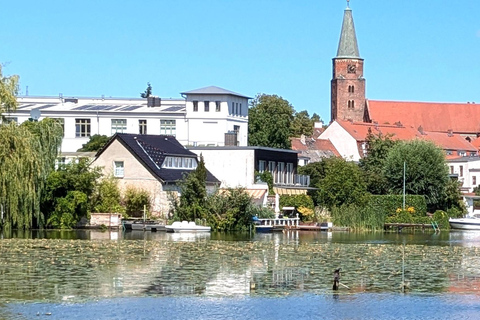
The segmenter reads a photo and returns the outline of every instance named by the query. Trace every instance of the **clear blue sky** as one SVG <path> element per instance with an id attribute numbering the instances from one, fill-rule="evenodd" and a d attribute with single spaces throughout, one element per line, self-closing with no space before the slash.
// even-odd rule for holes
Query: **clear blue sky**
<path id="1" fill-rule="evenodd" d="M 178 98 L 183 91 L 214 85 L 253 97 L 258 93 L 277 94 L 288 100 L 297 111 L 308 110 L 311 116 L 315 112 L 328 122 L 330 118 L 330 87 L 332 59 L 336 54 L 344 9 L 347 5 L 345 0 L 212 0 L 196 1 L 176 0 L 138 1 L 88 0 L 78 1 L 25 0 L 2 2 L 0 16 L 0 63 L 5 64 L 4 75 L 19 74 L 22 94 L 36 95 L 47 96 L 87 96 L 138 97 L 150 81 L 155 96 Z M 431 101 L 454 102 L 480 101 L 480 4 L 478 0 L 443 0 L 433 1 L 351 0 L 360 53 L 365 60 L 365 75 L 367 82 L 367 98 L 379 100 Z"/>

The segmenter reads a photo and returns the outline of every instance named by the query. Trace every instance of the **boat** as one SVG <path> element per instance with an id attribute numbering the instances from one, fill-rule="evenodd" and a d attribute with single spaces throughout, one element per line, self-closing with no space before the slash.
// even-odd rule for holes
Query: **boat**
<path id="1" fill-rule="evenodd" d="M 124 224 L 125 230 L 135 230 L 154 231 L 165 231 L 165 225 L 162 223 L 157 222 L 153 220 L 134 220 L 132 221 L 125 221 Z"/>
<path id="2" fill-rule="evenodd" d="M 450 218 L 449 221 L 450 225 L 452 229 L 475 230 L 480 230 L 480 216 L 478 215 L 474 215 L 472 216 L 468 216 L 464 218 Z"/>
<path id="3" fill-rule="evenodd" d="M 211 227 L 207 226 L 196 225 L 196 223 L 192 221 L 188 222 L 189 221 L 175 221 L 170 225 L 166 225 L 165 228 L 167 232 L 209 232 L 211 231 Z"/>
<path id="4" fill-rule="evenodd" d="M 286 229 L 284 225 L 255 225 L 255 228 L 256 232 L 263 232 L 261 233 L 270 232 L 281 232 Z"/>

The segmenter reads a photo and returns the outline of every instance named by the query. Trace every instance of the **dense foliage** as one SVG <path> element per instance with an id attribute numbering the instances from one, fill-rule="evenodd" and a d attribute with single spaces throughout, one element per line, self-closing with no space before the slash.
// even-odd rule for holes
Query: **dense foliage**
<path id="1" fill-rule="evenodd" d="M 287 207 L 295 207 L 300 217 L 301 221 L 312 221 L 314 217 L 314 204 L 312 198 L 307 195 L 302 194 L 298 195 L 281 195 L 279 200 L 279 204 L 280 208 Z"/>
<path id="2" fill-rule="evenodd" d="M 276 95 L 258 94 L 253 101 L 249 109 L 249 127 L 248 144 L 252 146 L 260 146 L 287 149 L 291 149 L 290 137 L 300 137 L 302 134 L 308 136 L 312 135 L 315 122 L 320 121 L 320 117 L 314 113 L 311 118 L 307 111 L 296 112 L 291 104 L 286 100 Z"/>
<path id="3" fill-rule="evenodd" d="M 104 145 L 109 141 L 110 137 L 104 135 L 94 134 L 96 135 L 92 135 L 87 143 L 82 145 L 82 148 L 81 148 L 76 151 L 81 152 L 96 152 L 103 148 Z"/>
<path id="4" fill-rule="evenodd" d="M 259 94 L 254 98 L 249 109 L 248 144 L 254 146 L 260 146 L 276 148 L 291 149 L 290 139 L 291 133 L 290 125 L 293 120 L 294 108 L 288 101 L 276 95 Z"/>
<path id="5" fill-rule="evenodd" d="M 127 215 L 131 217 L 142 217 L 144 213 L 144 209 L 147 215 L 151 208 L 151 201 L 149 191 L 132 187 L 128 187 L 125 192 L 124 198 L 125 210 Z"/>
<path id="6" fill-rule="evenodd" d="M 442 204 L 446 197 L 446 188 L 449 178 L 443 150 L 436 146 L 431 142 L 420 140 L 415 140 L 411 141 L 402 141 L 396 144 L 390 151 L 385 159 L 384 172 L 389 185 L 390 192 L 396 194 L 402 194 L 404 183 L 404 163 L 406 167 L 405 174 L 405 190 L 406 194 L 424 195 L 426 199 L 428 210 L 433 213 L 436 209 L 442 209 Z"/>
<path id="7" fill-rule="evenodd" d="M 28 122 L 18 125 L 14 122 L 0 126 L 0 204 L 4 212 L 4 223 L 7 228 L 21 228 L 42 227 L 46 221 L 42 212 L 40 204 L 41 195 L 44 191 L 46 178 L 54 169 L 55 160 L 61 143 L 62 135 L 62 128 L 57 122 L 51 119 L 46 119 L 39 122 Z"/>
<path id="8" fill-rule="evenodd" d="M 2 121 L 4 118 L 4 113 L 7 113 L 15 111 L 17 107 L 17 103 L 16 96 L 18 92 L 19 86 L 18 87 L 19 77 L 16 75 L 8 76 L 4 76 L 2 72 L 2 66 L 0 63 L 0 114 L 2 117 Z"/>
<path id="9" fill-rule="evenodd" d="M 82 217 L 86 217 L 87 213 L 91 211 L 91 201 L 89 201 L 92 197 L 96 188 L 96 181 L 101 177 L 100 168 L 93 169 L 89 167 L 89 162 L 87 158 L 82 158 L 77 162 L 68 164 L 51 173 L 48 177 L 46 187 L 46 191 L 42 200 L 42 212 L 44 212 L 47 218 L 46 226 L 56 228 L 72 228 Z"/>

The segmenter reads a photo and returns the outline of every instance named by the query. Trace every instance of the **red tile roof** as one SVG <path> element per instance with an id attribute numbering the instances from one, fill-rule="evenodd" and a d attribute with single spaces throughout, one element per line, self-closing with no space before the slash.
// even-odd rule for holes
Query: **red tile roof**
<path id="1" fill-rule="evenodd" d="M 405 140 L 422 139 L 431 141 L 444 150 L 462 151 L 471 152 L 476 152 L 477 148 L 470 143 L 463 137 L 457 134 L 451 134 L 443 132 L 428 132 L 424 131 L 423 134 L 411 127 L 407 127 L 398 125 L 385 125 L 369 123 L 345 121 L 337 120 L 337 121 L 351 136 L 359 142 L 365 141 L 369 130 L 370 129 L 373 134 L 391 135 L 393 140 Z"/>
<path id="2" fill-rule="evenodd" d="M 307 150 L 315 150 L 330 151 L 334 153 L 335 155 L 340 156 L 340 155 L 336 149 L 333 145 L 330 140 L 324 139 L 319 139 L 305 138 L 305 143 L 302 143 L 301 138 L 292 138 L 291 140 L 292 146 L 292 150 L 296 150 L 300 151 Z"/>
<path id="3" fill-rule="evenodd" d="M 426 131 L 447 132 L 451 130 L 456 133 L 475 133 L 480 132 L 480 104 L 470 103 L 444 103 L 422 102 L 384 101 L 368 100 L 367 104 L 369 116 L 372 122 L 376 122 L 380 124 L 393 124 L 399 121 L 405 126 L 410 126 L 417 129 L 421 126 Z"/>

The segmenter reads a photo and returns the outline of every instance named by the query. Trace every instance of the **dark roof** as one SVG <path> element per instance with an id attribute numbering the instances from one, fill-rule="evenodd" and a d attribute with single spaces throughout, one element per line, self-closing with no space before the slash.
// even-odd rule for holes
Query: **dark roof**
<path id="1" fill-rule="evenodd" d="M 344 12 L 344 16 L 338 49 L 336 58 L 360 58 L 357 41 L 353 19 L 352 12 L 351 8 L 346 8 Z"/>
<path id="2" fill-rule="evenodd" d="M 241 94 L 228 90 L 215 86 L 210 86 L 202 88 L 184 92 L 180 93 L 183 95 L 194 94 L 200 94 L 219 95 L 231 95 L 245 98 L 249 99 L 253 99 L 251 97 L 245 96 Z"/>
<path id="3" fill-rule="evenodd" d="M 164 135 L 147 135 L 120 133 L 116 133 L 104 147 L 97 153 L 97 157 L 116 139 L 148 170 L 158 179 L 165 183 L 171 183 L 183 179 L 185 174 L 192 172 L 192 170 L 172 169 L 161 168 L 164 161 L 167 156 L 175 156 L 191 158 L 197 158 L 196 154 L 186 149 L 176 140 L 174 136 Z M 207 183 L 218 183 L 221 182 L 207 170 Z"/>

